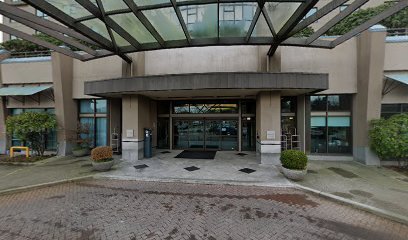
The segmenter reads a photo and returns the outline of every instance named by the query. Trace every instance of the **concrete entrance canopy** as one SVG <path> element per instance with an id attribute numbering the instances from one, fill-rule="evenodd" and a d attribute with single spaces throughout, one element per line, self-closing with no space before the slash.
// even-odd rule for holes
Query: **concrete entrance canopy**
<path id="1" fill-rule="evenodd" d="M 177 75 L 145 76 L 85 82 L 85 94 L 102 97 L 118 97 L 129 94 L 138 94 L 157 99 L 162 99 L 175 97 L 179 98 L 184 97 L 188 98 L 193 97 L 209 98 L 218 97 L 232 97 L 255 96 L 261 91 L 277 90 L 289 95 L 296 95 L 321 91 L 328 89 L 328 74 L 296 73 L 237 73 L 224 73 L 181 74 Z"/>
<path id="2" fill-rule="evenodd" d="M 330 1 L 317 11 L 311 11 L 319 1 L 317 0 L 194 0 L 185 1 L 169 0 L 148 1 L 144 0 L 119 0 L 115 1 L 101 0 L 92 1 L 86 0 L 22 0 L 36 9 L 50 16 L 61 24 L 48 20 L 22 10 L 14 6 L 0 2 L 0 14 L 35 30 L 53 37 L 76 49 L 81 49 L 82 53 L 70 50 L 65 47 L 60 47 L 0 23 L 0 30 L 7 33 L 83 61 L 114 55 L 118 55 L 128 63 L 133 62 L 128 53 L 161 49 L 204 46 L 231 45 L 270 45 L 269 55 L 273 55 L 280 45 L 322 48 L 333 48 L 408 6 L 408 0 L 396 1 L 387 9 L 346 33 L 332 40 L 318 39 L 334 26 L 368 2 L 368 0 L 357 0 L 352 2 L 342 11 L 335 14 L 325 25 L 309 36 L 303 35 L 302 31 L 318 20 L 337 11 L 339 7 L 348 2 L 344 0 Z"/>

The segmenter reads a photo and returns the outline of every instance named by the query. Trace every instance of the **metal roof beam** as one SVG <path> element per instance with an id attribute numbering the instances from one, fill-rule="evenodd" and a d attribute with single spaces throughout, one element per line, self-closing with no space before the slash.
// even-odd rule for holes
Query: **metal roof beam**
<path id="1" fill-rule="evenodd" d="M 331 12 L 339 7 L 343 4 L 349 1 L 347 0 L 334 0 L 324 6 L 320 9 L 314 14 L 301 21 L 289 34 L 288 36 L 292 36 L 301 31 L 308 26 L 313 23 L 317 21 Z"/>
<path id="2" fill-rule="evenodd" d="M 268 52 L 269 56 L 273 55 L 280 43 L 288 38 L 288 35 L 293 29 L 303 18 L 313 7 L 317 4 L 318 0 L 309 0 L 299 6 L 294 13 L 279 31 L 277 34 L 276 39 L 275 37 L 274 42 Z"/>
<path id="3" fill-rule="evenodd" d="M 177 17 L 180 23 L 187 40 L 190 45 L 191 42 L 191 37 L 188 31 L 186 24 L 184 20 L 181 12 L 177 5 L 177 4 L 176 0 L 171 0 L 171 2 L 175 12 L 176 12 Z"/>
<path id="4" fill-rule="evenodd" d="M 0 3 L 0 14 L 16 21 L 33 29 L 41 32 L 61 41 L 67 44 L 77 48 L 90 54 L 95 56 L 99 54 L 94 50 L 89 47 L 82 44 L 77 41 L 58 32 L 42 26 L 35 23 L 36 22 L 29 21 L 23 18 L 21 18 L 3 10 L 2 5 L 2 3 Z"/>
<path id="5" fill-rule="evenodd" d="M 140 48 L 140 43 L 131 35 L 117 23 L 108 16 L 106 15 L 104 10 L 103 5 L 100 0 L 96 0 L 98 7 L 92 3 L 88 0 L 75 0 L 75 1 L 103 22 L 104 22 L 109 33 L 109 29 L 113 29 L 113 30 L 127 41 L 133 46 L 136 48 Z M 113 36 L 111 36 L 111 37 L 112 42 L 116 41 L 115 40 Z M 117 48 L 117 45 L 113 47 Z"/>
<path id="6" fill-rule="evenodd" d="M 164 39 L 161 36 L 150 22 L 146 17 L 139 9 L 139 8 L 135 3 L 133 0 L 123 0 L 125 3 L 133 13 L 146 28 L 152 35 L 161 46 L 164 47 L 165 43 Z M 169 1 L 170 6 L 168 7 L 172 7 L 171 3 Z"/>
<path id="7" fill-rule="evenodd" d="M 7 12 L 25 19 L 29 21 L 42 26 L 48 28 L 75 38 L 94 45 L 98 46 L 100 45 L 87 37 L 75 31 L 60 24 L 47 20 L 38 17 L 26 11 L 19 9 L 19 8 L 3 2 L 0 2 L 1 9 L 3 9 Z"/>
<path id="8" fill-rule="evenodd" d="M 113 51 L 114 49 L 111 41 L 110 41 L 101 35 L 95 32 L 86 26 L 80 23 L 75 23 L 75 19 L 44 0 L 22 0 L 37 9 L 45 13 L 55 19 L 65 24 L 69 27 L 82 34 L 88 37 L 100 45 L 104 48 Z"/>
<path id="9" fill-rule="evenodd" d="M 254 17 L 249 28 L 247 33 L 246 40 L 248 42 L 254 30 L 259 18 L 262 13 L 263 5 L 264 7 L 265 2 L 264 0 L 260 0 L 259 2 L 258 0 L 258 6 L 254 15 Z"/>
<path id="10" fill-rule="evenodd" d="M 46 41 L 40 39 L 31 35 L 25 33 L 10 27 L 3 24 L 0 24 L 0 31 L 13 35 L 17 37 L 36 44 L 55 51 L 68 56 L 74 58 L 81 60 L 84 60 L 84 56 L 74 52 L 66 48 L 56 46 Z"/>
<path id="11" fill-rule="evenodd" d="M 369 1 L 367 0 L 356 0 L 345 9 L 328 22 L 322 27 L 319 29 L 307 39 L 306 44 L 310 44 L 324 34 L 338 23 L 350 15 L 356 10 Z"/>
<path id="12" fill-rule="evenodd" d="M 344 42 L 364 31 L 381 21 L 406 8 L 408 7 L 408 0 L 403 0 L 385 10 L 381 13 L 373 17 L 364 23 L 343 35 L 332 41 L 332 47 L 335 47 Z"/>

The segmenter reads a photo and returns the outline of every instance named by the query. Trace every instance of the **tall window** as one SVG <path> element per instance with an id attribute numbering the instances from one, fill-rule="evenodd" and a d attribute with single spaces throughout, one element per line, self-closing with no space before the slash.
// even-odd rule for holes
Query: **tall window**
<path id="1" fill-rule="evenodd" d="M 14 109 L 10 109 L 9 115 L 13 116 L 21 114 L 25 112 L 45 112 L 51 114 L 55 114 L 55 109 L 53 108 L 30 108 L 26 109 L 20 108 L 12 108 Z M 57 148 L 57 134 L 56 129 L 52 129 L 54 130 L 50 130 L 46 137 L 46 150 L 50 150 L 49 151 L 58 149 Z M 22 146 L 24 143 L 14 135 L 12 137 L 12 146 Z"/>
<path id="2" fill-rule="evenodd" d="M 392 116 L 398 114 L 404 113 L 408 113 L 408 104 L 382 104 L 381 109 L 381 117 L 387 119 Z"/>
<path id="3" fill-rule="evenodd" d="M 79 100 L 79 119 L 80 123 L 87 125 L 90 129 L 89 128 L 90 132 L 88 137 L 91 141 L 91 147 L 100 146 L 104 146 L 108 145 L 108 104 L 107 100 L 101 99 L 88 99 L 86 100 Z"/>
<path id="4" fill-rule="evenodd" d="M 311 113 L 310 122 L 311 144 L 310 149 L 311 153 L 338 153 L 342 154 L 347 153 L 351 153 L 352 145 L 351 114 L 351 95 L 319 95 L 317 96 L 310 96 L 310 107 Z"/>

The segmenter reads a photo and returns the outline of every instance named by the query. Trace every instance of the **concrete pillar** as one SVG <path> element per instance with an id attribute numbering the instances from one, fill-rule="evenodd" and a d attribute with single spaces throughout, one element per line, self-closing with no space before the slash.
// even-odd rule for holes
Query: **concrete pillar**
<path id="1" fill-rule="evenodd" d="M 122 158 L 126 160 L 133 161 L 139 160 L 144 158 L 143 152 L 144 148 L 144 128 L 152 128 L 154 133 L 156 130 L 156 108 L 154 102 L 148 98 L 143 96 L 137 95 L 126 95 L 122 97 L 122 112 L 123 116 L 122 121 L 122 126 L 123 130 L 122 135 Z M 157 139 L 153 133 L 153 145 L 157 144 Z"/>
<path id="2" fill-rule="evenodd" d="M 268 92 L 263 92 L 259 93 L 257 97 L 256 108 L 256 118 L 257 140 L 257 154 L 261 164 L 272 164 L 276 165 L 280 164 L 279 158 L 281 151 L 281 96 L 280 92 L 274 91 L 275 92 L 270 91 Z"/>
<path id="3" fill-rule="evenodd" d="M 122 158 L 131 161 L 135 161 L 141 159 L 143 154 L 143 139 L 139 139 L 138 117 L 139 113 L 139 99 L 137 95 L 126 95 L 122 97 Z"/>
<path id="4" fill-rule="evenodd" d="M 57 134 L 58 148 L 58 154 L 64 156 L 71 154 L 76 136 L 77 120 L 78 113 L 77 112 L 77 104 L 73 98 L 73 59 L 59 53 L 53 52 L 52 55 L 52 72 L 55 102 L 55 111 L 58 124 Z"/>
<path id="5" fill-rule="evenodd" d="M 305 146 L 306 140 L 305 135 L 306 137 L 306 117 L 305 119 L 306 114 L 306 110 L 305 95 L 301 95 L 297 96 L 297 114 L 296 112 L 297 119 L 297 134 L 301 137 L 299 138 L 301 142 L 300 145 L 302 151 L 305 151 Z"/>
<path id="6" fill-rule="evenodd" d="M 8 146 L 7 146 L 8 141 L 7 136 L 5 123 L 6 123 L 7 114 L 6 99 L 5 97 L 0 97 L 0 154 L 5 154 L 7 150 Z M 2 80 L 1 67 L 0 69 L 0 89 L 3 85 L 2 84 Z"/>
<path id="7" fill-rule="evenodd" d="M 355 160 L 370 165 L 380 165 L 380 159 L 369 149 L 369 140 L 368 136 L 369 128 L 369 124 L 371 120 L 380 118 L 381 110 L 382 90 L 384 69 L 385 43 L 386 32 L 377 32 L 367 31 L 358 36 L 357 60 L 358 58 L 357 89 L 357 93 L 354 99 L 353 120 L 353 153 Z"/>

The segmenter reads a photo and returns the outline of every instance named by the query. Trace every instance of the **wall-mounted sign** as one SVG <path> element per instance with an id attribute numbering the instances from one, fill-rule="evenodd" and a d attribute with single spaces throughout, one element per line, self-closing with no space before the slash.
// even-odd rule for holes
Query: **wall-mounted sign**
<path id="1" fill-rule="evenodd" d="M 276 137 L 275 131 L 267 131 L 267 139 L 270 140 L 274 140 Z"/>
<path id="2" fill-rule="evenodd" d="M 132 129 L 127 129 L 126 132 L 126 137 L 129 138 L 133 138 L 134 136 L 134 130 Z"/>

